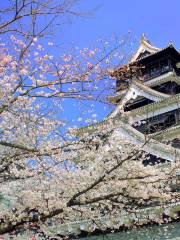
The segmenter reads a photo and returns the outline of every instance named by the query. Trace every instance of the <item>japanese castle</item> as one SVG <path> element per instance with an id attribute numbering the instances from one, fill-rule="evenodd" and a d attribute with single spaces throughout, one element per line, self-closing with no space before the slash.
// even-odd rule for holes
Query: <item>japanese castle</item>
<path id="1" fill-rule="evenodd" d="M 113 134 L 118 143 L 119 138 L 123 138 L 129 141 L 129 149 L 133 145 L 138 146 L 142 152 L 146 152 L 148 156 L 143 165 L 154 164 L 158 162 L 168 162 L 180 160 L 180 63 L 180 54 L 171 43 L 165 49 L 160 49 L 152 45 L 143 35 L 140 41 L 139 47 L 127 65 L 112 70 L 110 75 L 116 82 L 116 91 L 114 95 L 108 98 L 108 101 L 114 104 L 115 108 L 108 117 L 101 122 L 93 125 L 75 130 L 75 136 L 83 141 L 85 135 L 90 141 L 86 143 L 89 148 L 89 142 L 92 142 L 91 136 L 107 131 L 111 131 L 115 132 L 118 130 L 119 135 Z M 178 221 L 180 214 L 180 202 L 177 198 L 176 201 L 169 202 L 163 205 L 151 206 L 144 208 L 138 208 L 131 212 L 121 212 L 116 216 L 106 216 L 96 219 L 96 226 L 92 220 L 82 220 L 66 224 L 61 224 L 57 226 L 50 226 L 44 230 L 53 236 L 59 234 L 62 236 L 67 236 L 73 234 L 78 236 L 83 231 L 90 233 L 97 229 L 118 229 L 125 226 L 132 227 L 136 221 L 139 226 L 148 224 L 152 220 L 161 220 L 164 214 L 172 220 Z M 174 190 L 180 192 L 180 175 L 177 168 L 177 178 L 175 179 Z M 166 236 L 166 232 L 163 236 Z"/>
<path id="2" fill-rule="evenodd" d="M 180 54 L 170 43 L 165 49 L 160 49 L 153 46 L 143 35 L 138 49 L 127 65 L 115 69 L 110 73 L 111 77 L 115 79 L 116 83 L 116 92 L 114 96 L 108 98 L 108 100 L 115 105 L 115 109 L 111 113 L 104 121 L 85 127 L 75 130 L 75 135 L 89 147 L 93 144 L 93 136 L 97 135 L 108 139 L 110 143 L 112 139 L 117 146 L 119 142 L 123 138 L 130 143 L 127 147 L 131 150 L 132 145 L 137 145 L 142 152 L 146 152 L 148 156 L 143 165 L 161 163 L 160 167 L 164 165 L 165 160 L 167 165 L 172 161 L 179 161 L 180 157 L 180 112 L 179 108 L 180 104 Z M 150 223 L 153 218 L 153 221 L 161 220 L 165 216 L 172 220 L 177 221 L 180 216 L 180 202 L 177 198 L 175 201 L 170 201 L 160 205 L 158 204 L 143 208 L 137 208 L 133 213 L 120 211 L 117 216 L 108 216 L 101 217 L 95 220 L 97 224 L 95 229 L 118 229 L 124 226 L 132 227 L 135 222 L 140 226 Z M 80 234 L 82 229 L 89 233 L 93 232 L 94 223 L 88 219 L 75 222 L 68 225 L 62 225 L 59 231 L 65 235 L 71 231 L 71 233 Z M 171 185 L 171 191 L 180 192 L 180 176 L 177 168 L 177 174 Z M 110 132 L 112 133 L 109 135 L 105 133 Z M 86 139 L 86 144 L 84 141 L 84 136 Z M 153 240 L 157 236 L 152 236 Z M 129 234 L 126 238 L 130 239 Z M 145 239 L 142 237 L 139 239 Z"/>
<path id="3" fill-rule="evenodd" d="M 131 59 L 129 63 L 129 69 L 127 72 L 131 70 L 131 66 L 136 65 L 137 69 L 141 69 L 130 79 L 130 83 L 119 74 L 121 68 L 114 71 L 113 75 L 116 79 L 116 97 L 109 99 L 123 110 L 124 114 L 129 117 L 131 125 L 138 131 L 159 141 L 171 142 L 172 147 L 180 148 L 180 111 L 179 107 L 180 99 L 180 54 L 171 43 L 166 48 L 162 49 L 155 47 L 142 35 L 138 50 Z M 153 159 L 151 155 L 151 159 L 157 160 L 157 156 Z"/>
<path id="4" fill-rule="evenodd" d="M 132 144 L 141 146 L 142 150 L 149 154 L 150 161 L 154 163 L 166 161 L 175 161 L 180 159 L 180 83 L 180 54 L 171 43 L 165 48 L 161 49 L 154 46 L 142 35 L 138 49 L 127 65 L 114 69 L 110 74 L 116 81 L 116 92 L 114 96 L 108 98 L 108 100 L 116 106 L 113 112 L 102 122 L 88 127 L 82 128 L 78 130 L 78 135 L 89 132 L 96 132 L 102 128 L 104 129 L 113 121 L 114 126 L 120 126 L 121 132 Z M 149 163 L 146 161 L 145 165 Z"/>

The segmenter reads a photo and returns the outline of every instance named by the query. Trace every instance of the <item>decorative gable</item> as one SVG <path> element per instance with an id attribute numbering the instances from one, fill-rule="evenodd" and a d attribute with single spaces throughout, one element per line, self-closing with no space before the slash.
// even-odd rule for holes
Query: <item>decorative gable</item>
<path id="1" fill-rule="evenodd" d="M 134 62 L 135 61 L 151 54 L 152 54 L 156 53 L 162 49 L 158 48 L 157 48 L 150 43 L 150 41 L 145 38 L 144 34 L 143 33 L 140 41 L 139 47 L 137 51 L 133 56 L 130 61 L 130 63 Z"/>

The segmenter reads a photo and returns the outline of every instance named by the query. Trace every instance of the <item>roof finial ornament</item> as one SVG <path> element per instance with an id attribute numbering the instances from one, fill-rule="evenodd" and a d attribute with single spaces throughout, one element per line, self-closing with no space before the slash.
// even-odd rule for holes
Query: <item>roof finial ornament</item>
<path id="1" fill-rule="evenodd" d="M 173 41 L 171 40 L 168 45 L 171 46 L 173 46 Z"/>
<path id="2" fill-rule="evenodd" d="M 140 42 L 143 43 L 141 42 L 146 42 L 151 45 L 151 42 L 145 37 L 145 33 L 142 33 Z"/>
<path id="3" fill-rule="evenodd" d="M 144 41 L 146 41 L 145 35 L 146 34 L 142 33 L 141 38 L 141 42 Z"/>

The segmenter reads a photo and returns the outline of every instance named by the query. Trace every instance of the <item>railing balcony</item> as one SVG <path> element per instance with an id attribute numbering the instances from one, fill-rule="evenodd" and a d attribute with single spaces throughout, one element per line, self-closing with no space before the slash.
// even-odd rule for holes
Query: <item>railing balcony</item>
<path id="1" fill-rule="evenodd" d="M 146 80 L 150 80 L 151 79 L 159 76 L 167 72 L 172 70 L 172 67 L 170 66 L 163 66 L 162 68 L 158 68 L 154 70 L 151 70 L 143 75 L 143 78 L 146 82 Z"/>

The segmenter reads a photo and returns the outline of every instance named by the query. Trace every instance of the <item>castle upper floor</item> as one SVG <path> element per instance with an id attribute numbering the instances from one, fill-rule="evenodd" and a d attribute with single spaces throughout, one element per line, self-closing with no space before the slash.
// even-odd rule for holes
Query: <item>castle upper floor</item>
<path id="1" fill-rule="evenodd" d="M 132 57 L 127 65 L 115 69 L 111 75 L 116 79 L 116 92 L 119 92 L 128 88 L 130 80 L 134 78 L 144 82 L 151 80 L 165 74 L 169 72 L 174 72 L 178 77 L 180 74 L 180 54 L 177 50 L 171 43 L 165 48 L 161 49 L 154 46 L 146 39 L 143 35 L 140 41 L 139 47 L 136 52 Z M 169 89 L 169 84 L 168 87 Z"/>

